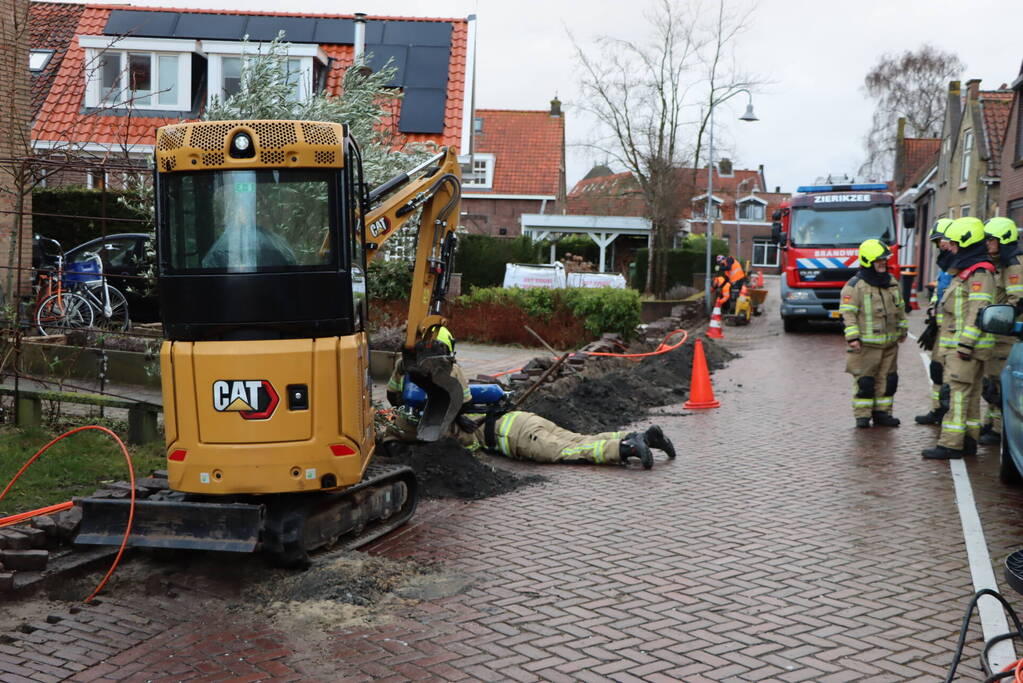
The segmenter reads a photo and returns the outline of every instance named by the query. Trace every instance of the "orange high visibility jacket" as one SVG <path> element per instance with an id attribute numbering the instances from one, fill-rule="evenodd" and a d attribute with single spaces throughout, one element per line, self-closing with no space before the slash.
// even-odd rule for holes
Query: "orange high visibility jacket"
<path id="1" fill-rule="evenodd" d="M 725 276 L 730 283 L 734 283 L 744 278 L 745 274 L 743 269 L 738 259 L 730 257 L 725 261 Z"/>

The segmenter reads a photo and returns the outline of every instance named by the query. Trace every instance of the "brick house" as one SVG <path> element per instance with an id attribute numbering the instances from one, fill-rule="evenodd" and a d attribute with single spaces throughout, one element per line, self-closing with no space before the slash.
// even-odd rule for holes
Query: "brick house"
<path id="1" fill-rule="evenodd" d="M 439 19 L 318 14 L 85 5 L 35 121 L 31 137 L 37 154 L 57 153 L 70 149 L 102 159 L 117 156 L 144 159 L 152 152 L 156 127 L 198 117 L 212 97 L 224 98 L 237 90 L 243 52 L 259 49 L 284 30 L 289 74 L 293 74 L 297 98 L 322 90 L 339 95 L 344 71 L 354 61 L 356 25 L 364 26 L 365 50 L 372 55 L 369 65 L 376 68 L 391 60 L 397 71 L 392 85 L 404 95 L 385 124 L 404 142 L 430 142 L 468 150 L 472 119 L 475 16 L 462 19 Z M 107 180 L 88 176 L 87 186 Z"/>
<path id="2" fill-rule="evenodd" d="M 937 166 L 936 213 L 932 218 L 971 216 L 986 220 L 998 213 L 1002 149 L 1013 95 L 1013 91 L 1006 89 L 980 91 L 980 79 L 973 79 L 966 83 L 966 95 L 960 109 L 958 82 L 950 83 L 949 103 Z"/>
<path id="3" fill-rule="evenodd" d="M 899 227 L 899 241 L 906 249 L 900 259 L 904 265 L 923 264 L 920 275 L 917 280 L 918 286 L 928 281 L 928 266 L 932 260 L 929 241 L 927 237 L 932 223 L 934 191 L 923 180 L 930 179 L 928 173 L 935 167 L 941 145 L 941 138 L 913 138 L 905 136 L 906 118 L 899 118 L 897 126 L 894 169 L 891 185 L 896 198 L 896 205 L 902 209 L 911 207 L 916 210 L 917 226 L 912 229 L 903 226 L 904 212 L 898 211 Z"/>
<path id="4" fill-rule="evenodd" d="M 1012 84 L 1012 97 L 1001 157 L 1001 187 L 999 201 L 1000 214 L 1011 218 L 1019 225 L 1023 225 L 1023 117 L 1020 116 L 1021 98 L 1023 91 L 1023 65 L 1021 67 L 1019 75 Z"/>
<path id="5" fill-rule="evenodd" d="M 536 111 L 477 109 L 474 116 L 472 168 L 463 185 L 463 223 L 471 233 L 510 237 L 521 235 L 520 217 L 526 213 L 543 214 L 561 212 L 565 203 L 565 143 L 564 120 L 559 100 L 553 99 L 549 110 Z"/>
<path id="6" fill-rule="evenodd" d="M 776 188 L 774 192 L 767 192 L 762 165 L 757 170 L 733 169 L 730 160 L 722 160 L 714 170 L 713 209 L 714 234 L 729 241 L 735 255 L 768 273 L 778 272 L 778 249 L 771 239 L 771 215 L 789 195 Z M 575 185 L 567 197 L 567 211 L 570 215 L 643 217 L 646 213 L 642 192 L 635 178 L 629 173 L 610 173 L 609 169 L 598 167 Z M 707 169 L 678 168 L 679 191 L 692 199 L 681 208 L 679 240 L 689 233 L 706 233 L 705 213 L 707 178 Z M 637 235 L 630 238 L 631 251 L 645 245 L 649 235 Z"/>

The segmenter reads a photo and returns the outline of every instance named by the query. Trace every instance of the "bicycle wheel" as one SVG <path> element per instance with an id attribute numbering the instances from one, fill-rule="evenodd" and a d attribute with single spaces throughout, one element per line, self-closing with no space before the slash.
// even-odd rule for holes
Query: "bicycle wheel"
<path id="1" fill-rule="evenodd" d="M 104 298 L 102 282 L 96 282 L 87 284 L 88 290 L 86 297 L 94 310 L 94 326 L 98 328 L 113 331 L 127 331 L 130 327 L 130 321 L 128 305 L 125 295 L 115 287 L 108 285 L 111 313 L 110 317 L 104 314 Z"/>
<path id="2" fill-rule="evenodd" d="M 66 292 L 51 295 L 42 301 L 37 309 L 35 318 L 37 327 L 40 333 L 45 336 L 64 333 L 69 329 L 84 328 L 92 325 L 94 317 L 92 308 L 88 301 L 80 295 Z"/>

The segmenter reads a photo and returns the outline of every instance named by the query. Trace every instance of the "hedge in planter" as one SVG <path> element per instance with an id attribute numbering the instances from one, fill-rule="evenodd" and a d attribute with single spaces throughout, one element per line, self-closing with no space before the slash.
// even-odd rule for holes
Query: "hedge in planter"
<path id="1" fill-rule="evenodd" d="M 131 220 L 117 219 L 145 219 L 146 217 L 124 205 L 118 198 L 122 193 L 111 190 L 106 191 L 105 207 L 102 190 L 76 187 L 60 188 L 36 188 L 32 193 L 33 225 L 34 232 L 59 241 L 66 250 L 89 240 L 100 237 L 104 234 L 103 216 L 106 216 L 105 235 L 128 232 L 147 232 L 146 224 Z M 91 218 L 75 218 L 75 216 L 85 216 Z"/>
<path id="2" fill-rule="evenodd" d="M 692 285 L 693 274 L 705 272 L 706 263 L 706 242 L 703 236 L 689 236 L 683 248 L 667 250 L 667 274 L 665 286 L 666 291 L 677 284 Z M 630 285 L 635 288 L 641 290 L 645 289 L 649 251 L 646 247 L 636 250 L 635 268 Z M 720 239 L 714 239 L 712 246 L 712 255 L 728 254 L 728 243 Z"/>
<path id="3" fill-rule="evenodd" d="M 460 235 L 456 254 L 454 272 L 462 273 L 462 290 L 467 291 L 481 287 L 499 287 L 503 282 L 506 263 L 524 263 L 535 264 L 539 262 L 537 245 L 528 237 L 509 238 L 497 238 L 484 235 Z"/>

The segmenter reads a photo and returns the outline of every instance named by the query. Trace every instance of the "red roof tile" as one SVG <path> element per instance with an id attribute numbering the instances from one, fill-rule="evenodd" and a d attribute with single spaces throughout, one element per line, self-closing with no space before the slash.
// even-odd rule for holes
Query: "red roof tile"
<path id="1" fill-rule="evenodd" d="M 1001 154 L 1010 115 L 1013 95 L 1013 91 L 982 91 L 979 98 L 989 158 L 995 161 L 991 167 L 994 173 L 999 174 L 1001 165 Z"/>
<path id="2" fill-rule="evenodd" d="M 79 4 L 44 2 L 31 2 L 29 9 L 29 48 L 35 50 L 54 50 L 53 54 L 42 71 L 31 73 L 31 109 L 33 118 L 41 107 L 58 72 L 66 51 L 74 37 L 85 6 Z"/>
<path id="3" fill-rule="evenodd" d="M 905 167 L 904 178 L 908 181 L 917 178 L 923 169 L 934 165 L 937 160 L 941 142 L 941 138 L 904 138 Z"/>
<path id="4" fill-rule="evenodd" d="M 178 122 L 177 118 L 134 116 L 116 116 L 81 113 L 84 97 L 84 50 L 73 40 L 37 119 L 33 133 L 35 139 L 48 141 L 64 146 L 74 143 L 137 144 L 152 145 L 155 141 L 155 130 L 160 126 Z M 458 147 L 461 141 L 462 117 L 466 71 L 468 24 L 467 19 L 437 19 L 433 18 L 368 16 L 368 20 L 452 22 L 451 48 L 445 110 L 444 131 L 440 134 L 401 134 L 396 131 L 401 103 L 395 103 L 394 114 L 383 124 L 392 126 L 401 139 L 407 142 L 435 142 L 444 146 Z M 352 45 L 322 45 L 323 50 L 336 60 L 327 79 L 328 92 L 338 95 L 344 71 L 352 62 Z M 86 5 L 74 35 L 102 35 L 111 10 L 125 7 Z M 354 15 L 274 12 L 257 12 L 184 8 L 129 7 L 133 10 L 195 12 L 216 14 L 350 18 Z"/>
<path id="5" fill-rule="evenodd" d="M 490 190 L 467 188 L 472 194 L 502 194 L 559 196 L 564 165 L 564 116 L 551 116 L 548 110 L 502 110 L 476 109 L 476 117 L 482 119 L 482 130 L 474 134 L 474 152 L 494 154 L 495 159 L 493 184 Z"/>

